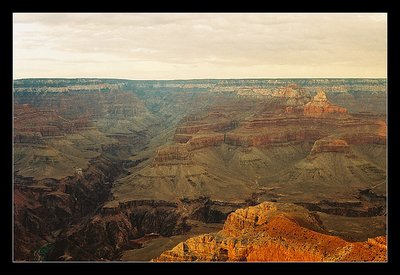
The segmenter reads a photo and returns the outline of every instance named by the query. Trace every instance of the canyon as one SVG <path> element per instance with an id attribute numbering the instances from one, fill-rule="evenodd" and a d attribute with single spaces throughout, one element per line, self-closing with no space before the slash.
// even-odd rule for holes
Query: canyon
<path id="1" fill-rule="evenodd" d="M 13 155 L 14 169 L 14 254 L 17 261 L 104 261 L 108 260 L 201 261 L 386 261 L 386 79 L 272 79 L 141 81 L 109 79 L 23 79 L 14 81 Z M 156 243 L 167 251 L 150 250 Z"/>

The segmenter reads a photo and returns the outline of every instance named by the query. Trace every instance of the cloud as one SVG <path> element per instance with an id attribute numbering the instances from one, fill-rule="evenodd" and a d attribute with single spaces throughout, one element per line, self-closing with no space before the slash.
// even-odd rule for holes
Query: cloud
<path id="1" fill-rule="evenodd" d="M 315 68 L 325 68 L 326 72 L 318 71 L 326 76 L 340 75 L 344 72 L 349 73 L 349 68 L 354 68 L 350 76 L 364 76 L 366 72 L 374 76 L 386 76 L 386 14 L 212 14 L 54 14 L 14 14 L 14 75 L 21 78 L 31 74 L 41 66 L 50 66 L 48 77 L 74 74 L 79 77 L 79 69 L 69 72 L 70 67 L 64 64 L 82 62 L 82 73 L 92 72 L 93 76 L 108 73 L 95 65 L 99 63 L 109 64 L 109 70 L 121 72 L 127 77 L 139 74 L 147 79 L 164 77 L 185 78 L 181 75 L 171 76 L 171 70 L 191 78 L 206 77 L 211 78 L 216 77 L 206 73 L 215 73 L 227 77 L 241 71 L 244 77 L 278 74 L 282 77 L 303 74 L 315 73 Z M 337 69 L 336 73 L 326 69 L 331 65 Z M 32 68 L 32 58 L 36 59 Z M 262 68 L 262 72 L 255 70 Z"/>

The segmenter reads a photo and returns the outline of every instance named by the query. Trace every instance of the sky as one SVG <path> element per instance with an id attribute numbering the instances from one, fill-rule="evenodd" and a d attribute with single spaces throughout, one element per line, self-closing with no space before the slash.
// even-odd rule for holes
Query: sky
<path id="1" fill-rule="evenodd" d="M 303 13 L 142 13 L 103 14 L 89 13 L 14 13 L 13 18 L 13 79 L 40 77 L 46 78 L 57 77 L 77 78 L 88 77 L 135 79 L 193 79 L 216 78 L 280 78 L 335 77 L 387 77 L 387 15 L 383 13 L 348 13 L 344 14 L 336 13 L 309 14 Z"/>

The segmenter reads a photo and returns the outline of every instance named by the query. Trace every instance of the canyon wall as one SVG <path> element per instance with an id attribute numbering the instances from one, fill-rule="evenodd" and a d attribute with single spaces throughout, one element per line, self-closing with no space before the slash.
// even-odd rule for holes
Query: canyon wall
<path id="1" fill-rule="evenodd" d="M 206 222 L 223 222 L 229 215 L 223 235 L 209 235 L 198 241 L 201 257 L 190 252 L 195 243 L 188 242 L 177 255 L 183 259 L 244 260 L 273 260 L 280 256 L 268 256 L 274 246 L 285 260 L 308 259 L 353 259 L 353 254 L 340 255 L 335 252 L 309 252 L 316 244 L 311 242 L 303 251 L 296 242 L 278 243 L 268 237 L 259 247 L 256 241 L 252 251 L 246 246 L 260 237 L 253 232 L 263 228 L 272 233 L 274 223 L 290 228 L 312 238 L 326 238 L 304 230 L 323 232 L 317 217 L 304 213 L 294 218 L 285 212 L 262 224 L 264 207 L 260 213 L 230 214 L 237 209 L 266 200 L 295 201 L 311 210 L 351 217 L 385 216 L 385 187 L 386 117 L 381 105 L 386 86 L 383 80 L 209 80 L 173 81 L 139 81 L 100 79 L 36 79 L 32 80 L 16 80 L 14 84 L 14 184 L 15 226 L 15 259 L 23 260 L 118 260 L 121 251 L 132 248 L 136 239 L 154 233 L 167 237 L 185 232 L 190 229 L 186 221 L 190 219 Z M 338 243 L 337 249 L 347 251 L 343 246 L 363 252 L 359 245 L 344 243 L 340 240 L 327 238 Z M 358 192 L 371 188 L 379 198 L 372 202 L 366 202 L 370 195 Z M 377 238 L 361 245 L 384 246 L 384 240 Z M 244 241 L 238 241 L 229 224 L 240 229 Z M 360 196 L 354 204 L 335 204 L 340 199 L 345 202 L 355 195 Z M 359 113 L 363 100 L 370 103 L 380 97 L 376 106 L 369 104 Z M 372 260 L 380 259 L 381 252 L 373 250 Z M 205 243 L 210 243 L 211 259 L 206 254 Z M 337 196 L 322 201 L 321 195 Z M 346 95 L 356 95 L 346 101 Z"/>

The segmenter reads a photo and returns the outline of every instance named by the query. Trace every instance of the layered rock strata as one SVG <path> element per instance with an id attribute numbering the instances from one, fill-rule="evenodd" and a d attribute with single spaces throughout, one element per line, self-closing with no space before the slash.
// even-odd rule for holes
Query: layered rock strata
<path id="1" fill-rule="evenodd" d="M 318 216 L 301 207 L 289 204 L 265 202 L 256 206 L 237 210 L 229 215 L 222 230 L 214 234 L 207 234 L 192 238 L 179 244 L 171 250 L 163 253 L 153 261 L 239 261 L 260 262 L 264 261 L 273 262 L 296 262 L 301 261 L 322 262 L 386 261 L 386 238 L 383 236 L 371 238 L 364 242 L 348 242 L 338 237 L 327 235 Z"/>
<path id="2" fill-rule="evenodd" d="M 324 91 L 319 91 L 313 99 L 308 103 L 304 106 L 304 115 L 306 116 L 315 117 L 319 117 L 327 115 L 342 114 L 346 114 L 347 110 L 344 108 L 335 105 L 329 102 Z"/>

